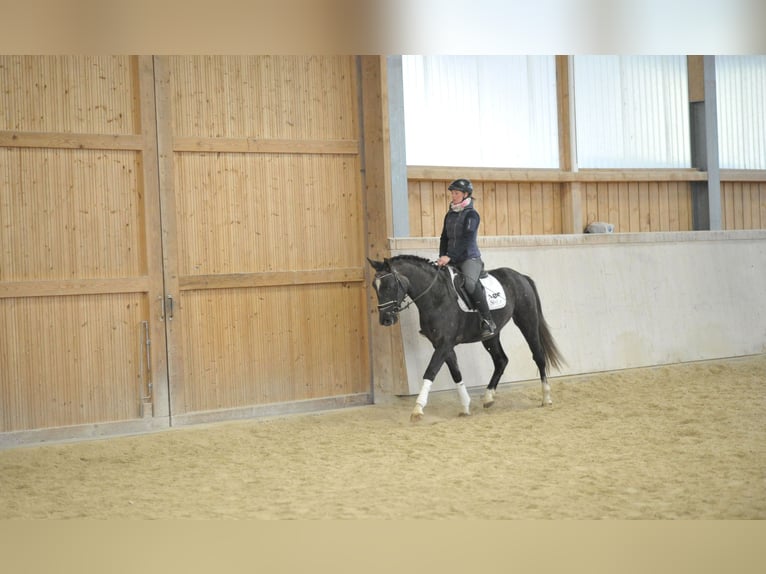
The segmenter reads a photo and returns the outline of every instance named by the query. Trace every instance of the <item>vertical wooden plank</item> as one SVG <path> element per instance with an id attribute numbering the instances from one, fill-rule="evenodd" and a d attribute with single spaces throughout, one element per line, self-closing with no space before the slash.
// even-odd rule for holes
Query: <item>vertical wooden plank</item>
<path id="1" fill-rule="evenodd" d="M 598 221 L 609 221 L 609 198 L 608 191 L 610 183 L 606 182 L 598 182 L 596 185 L 596 199 L 597 203 L 596 212 Z"/>
<path id="2" fill-rule="evenodd" d="M 638 182 L 629 182 L 628 188 L 629 198 L 629 204 L 628 208 L 629 216 L 629 232 L 639 232 L 641 227 L 640 204 L 640 188 Z"/>
<path id="3" fill-rule="evenodd" d="M 561 183 L 561 203 L 562 233 L 566 233 L 570 234 L 583 232 L 583 223 L 585 216 L 582 204 L 583 202 L 581 184 L 578 182 Z"/>
<path id="4" fill-rule="evenodd" d="M 432 236 L 439 236 L 442 230 L 444 217 L 450 207 L 451 199 L 451 195 L 448 189 L 449 182 L 445 181 L 435 181 L 433 185 L 433 211 L 434 215 Z"/>
<path id="5" fill-rule="evenodd" d="M 566 172 L 574 170 L 573 151 L 573 140 L 572 136 L 574 119 L 572 113 L 572 102 L 570 95 L 571 78 L 570 73 L 570 57 L 565 55 L 555 56 L 557 99 L 558 141 L 559 155 L 559 169 Z"/>
<path id="6" fill-rule="evenodd" d="M 495 197 L 496 217 L 496 235 L 509 235 L 509 207 L 508 186 L 508 182 L 497 182 L 495 187 L 496 193 Z"/>
<path id="7" fill-rule="evenodd" d="M 527 182 L 523 182 L 519 184 L 519 208 L 520 230 L 520 235 L 529 235 L 534 233 L 532 218 L 532 191 L 531 184 Z"/>
<path id="8" fill-rule="evenodd" d="M 555 223 L 555 218 L 554 216 L 555 208 L 553 184 L 549 182 L 543 182 L 542 185 L 541 195 L 542 199 L 542 234 L 553 234 L 558 232 Z"/>
<path id="9" fill-rule="evenodd" d="M 679 201 L 678 186 L 677 182 L 671 182 L 666 183 L 668 205 L 667 208 L 668 231 L 679 231 Z"/>
<path id="10" fill-rule="evenodd" d="M 650 225 L 649 193 L 649 182 L 639 182 L 638 189 L 639 187 L 639 227 L 638 231 L 647 232 L 651 230 Z"/>
<path id="11" fill-rule="evenodd" d="M 362 137 L 364 144 L 364 179 L 363 186 L 367 209 L 367 256 L 377 259 L 389 256 L 388 238 L 393 234 L 391 191 L 385 184 L 391 180 L 385 174 L 388 163 L 385 159 L 390 152 L 390 142 L 386 140 L 384 126 L 388 124 L 388 104 L 385 98 L 387 81 L 385 56 L 362 56 L 358 57 Z M 386 329 L 381 328 L 377 323 L 374 291 L 368 287 L 368 323 L 370 327 L 371 373 L 373 392 L 380 392 L 389 396 L 408 392 L 409 387 L 407 379 L 401 330 L 398 324 Z M 366 270 L 368 275 L 372 272 L 367 265 Z"/>
<path id="12" fill-rule="evenodd" d="M 691 184 L 687 182 L 677 183 L 677 191 L 678 199 L 677 203 L 678 209 L 678 219 L 679 225 L 678 230 L 683 231 L 689 231 L 693 229 L 692 212 Z"/>
<path id="13" fill-rule="evenodd" d="M 658 182 L 648 182 L 648 205 L 649 209 L 648 218 L 650 231 L 659 231 L 661 226 L 660 219 L 660 210 L 659 187 Z"/>
<path id="14" fill-rule="evenodd" d="M 759 185 L 759 202 L 760 210 L 759 208 L 760 220 L 760 229 L 766 229 L 766 182 L 760 182 Z"/>
<path id="15" fill-rule="evenodd" d="M 174 414 L 186 412 L 184 351 L 182 338 L 184 317 L 182 311 L 184 303 L 179 287 L 179 273 L 178 234 L 173 142 L 173 112 L 172 99 L 174 95 L 171 84 L 171 70 L 168 56 L 155 56 L 153 60 L 155 89 L 155 104 L 157 139 L 159 194 L 162 229 L 161 237 L 164 280 L 164 295 L 160 306 L 167 339 L 168 389 L 171 419 Z M 169 296 L 176 303 L 172 320 L 169 312 Z"/>
<path id="16" fill-rule="evenodd" d="M 744 229 L 744 220 L 743 211 L 744 207 L 743 202 L 743 190 L 741 182 L 734 182 L 733 187 L 733 193 L 734 221 L 734 229 Z"/>
<path id="17" fill-rule="evenodd" d="M 518 182 L 512 182 L 508 184 L 508 196 L 509 224 L 508 231 L 509 235 L 522 235 L 522 230 L 521 196 L 522 195 L 520 185 Z"/>
<path id="18" fill-rule="evenodd" d="M 721 204 L 723 228 L 726 230 L 734 230 L 734 216 L 733 197 L 732 182 L 723 182 L 721 186 Z"/>
<path id="19" fill-rule="evenodd" d="M 669 218 L 669 203 L 668 182 L 658 182 L 657 190 L 658 198 L 659 227 L 658 228 L 659 231 L 670 231 Z"/>
<path id="20" fill-rule="evenodd" d="M 146 264 L 150 280 L 150 290 L 148 294 L 148 312 L 146 318 L 150 329 L 151 341 L 151 392 L 147 391 L 147 396 L 151 395 L 154 417 L 169 417 L 166 335 L 162 319 L 162 299 L 164 295 L 164 285 L 161 254 L 162 250 L 159 177 L 159 163 L 157 143 L 157 122 L 155 106 L 156 97 L 153 59 L 149 56 L 134 57 L 137 87 L 135 91 L 138 101 L 136 106 L 139 111 L 136 118 L 138 123 L 137 132 L 143 136 L 142 163 L 143 169 L 142 186 L 144 191 L 145 239 L 147 247 Z"/>
<path id="21" fill-rule="evenodd" d="M 420 237 L 424 236 L 421 216 L 420 185 L 419 181 L 410 181 L 408 183 L 408 205 L 409 213 L 410 235 L 414 237 Z"/>
<path id="22" fill-rule="evenodd" d="M 431 236 L 435 235 L 436 223 L 434 189 L 433 183 L 429 181 L 420 181 L 420 203 L 421 209 L 420 216 L 422 229 L 425 236 Z"/>
<path id="23" fill-rule="evenodd" d="M 556 73 L 558 134 L 559 168 L 562 172 L 577 171 L 575 130 L 576 132 L 576 120 L 574 112 L 573 85 L 573 57 L 564 55 L 559 55 L 555 57 Z M 560 185 L 561 223 L 561 233 L 582 233 L 587 224 L 586 201 L 581 182 L 568 182 Z"/>
<path id="24" fill-rule="evenodd" d="M 609 182 L 607 189 L 607 200 L 608 208 L 605 220 L 606 221 L 613 224 L 617 228 L 619 224 L 619 182 Z"/>
<path id="25" fill-rule="evenodd" d="M 630 217 L 630 210 L 631 202 L 629 186 L 629 182 L 619 182 L 618 187 L 619 215 L 619 220 L 617 223 L 617 231 L 622 232 L 629 232 L 631 228 Z"/>
<path id="26" fill-rule="evenodd" d="M 761 229 L 763 225 L 763 221 L 760 214 L 761 200 L 759 191 L 762 184 L 758 183 L 753 183 L 751 187 L 752 222 L 752 229 Z"/>
<path id="27" fill-rule="evenodd" d="M 481 215 L 481 225 L 482 229 L 481 234 L 487 236 L 493 236 L 498 235 L 497 207 L 496 204 L 496 187 L 495 182 L 490 181 L 481 183 L 481 197 L 479 207 L 479 211 Z"/>
<path id="28" fill-rule="evenodd" d="M 586 200 L 585 209 L 586 218 L 585 223 L 586 225 L 592 222 L 599 220 L 598 207 L 598 184 L 594 182 L 589 182 L 585 184 L 585 196 Z"/>
<path id="29" fill-rule="evenodd" d="M 533 182 L 531 189 L 531 198 L 532 202 L 531 206 L 532 210 L 532 233 L 536 235 L 540 235 L 544 233 L 543 206 L 543 199 L 542 182 Z"/>
<path id="30" fill-rule="evenodd" d="M 563 190 L 562 192 L 563 184 L 557 183 L 553 185 L 554 200 L 553 201 L 554 205 L 553 210 L 553 218 L 554 234 L 559 234 L 564 233 L 563 224 L 563 215 L 562 198 Z"/>
<path id="31" fill-rule="evenodd" d="M 750 183 L 742 183 L 742 229 L 753 229 L 752 224 L 752 210 L 750 189 L 751 185 Z"/>

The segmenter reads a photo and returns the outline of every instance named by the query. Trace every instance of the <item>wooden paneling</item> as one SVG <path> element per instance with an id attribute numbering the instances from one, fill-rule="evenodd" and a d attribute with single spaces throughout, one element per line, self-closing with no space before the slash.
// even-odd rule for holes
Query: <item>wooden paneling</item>
<path id="1" fill-rule="evenodd" d="M 242 412 L 261 405 L 370 392 L 370 382 L 364 278 L 364 231 L 355 58 L 349 57 L 155 57 L 158 98 L 158 139 L 160 148 L 166 285 L 177 306 L 168 324 L 172 412 L 180 424 L 205 411 Z"/>
<path id="2" fill-rule="evenodd" d="M 583 229 L 591 222 L 600 221 L 614 224 L 616 232 L 688 231 L 692 229 L 691 214 L 691 192 L 689 183 L 672 181 L 666 182 L 644 181 L 640 182 L 618 182 L 584 183 L 584 206 L 582 223 Z"/>
<path id="3" fill-rule="evenodd" d="M 64 56 L 1 56 L 0 61 L 0 80 L 2 104 L 0 116 L 0 131 L 100 134 L 139 134 L 139 102 L 135 80 L 137 59 L 124 56 L 90 57 Z"/>
<path id="4" fill-rule="evenodd" d="M 245 138 L 291 140 L 341 140 L 358 138 L 354 57 L 270 57 L 197 56 L 169 58 L 169 64 L 174 100 L 172 120 L 176 136 L 220 138 Z"/>
<path id="5" fill-rule="evenodd" d="M 2 238 L 0 256 L 0 281 L 125 277 L 146 273 L 144 235 L 143 191 L 139 152 L 132 151 L 8 148 L 0 148 L 0 184 L 7 192 L 0 197 L 0 234 Z"/>
<path id="6" fill-rule="evenodd" d="M 132 57 L 0 57 L 0 62 L 0 220 L 0 433 L 20 433 L 66 426 L 112 424 L 154 416 L 167 418 L 164 366 L 164 332 L 156 302 L 162 295 L 154 108 L 152 59 Z"/>
<path id="7" fill-rule="evenodd" d="M 562 205 L 561 184 L 557 182 L 528 182 L 482 181 L 473 180 L 475 205 L 481 216 L 480 235 L 562 234 Z M 409 180 L 410 235 L 426 237 L 440 235 L 444 217 L 449 207 L 450 198 L 447 188 L 449 181 Z"/>
<path id="8" fill-rule="evenodd" d="M 367 340 L 363 321 L 366 294 L 363 283 L 304 285 L 278 288 L 256 288 L 185 292 L 183 314 L 195 319 L 188 321 L 183 337 L 185 364 L 184 404 L 178 411 L 187 413 L 369 392 L 369 379 L 363 375 L 367 369 L 366 348 L 359 342 Z"/>
<path id="9" fill-rule="evenodd" d="M 279 270 L 305 270 L 360 266 L 364 259 L 363 247 L 358 240 L 362 235 L 363 222 L 358 189 L 358 156 L 305 154 L 178 153 L 175 159 L 175 187 L 181 191 L 176 197 L 179 252 L 179 274 L 185 275 L 224 274 L 247 272 L 271 272 Z"/>
<path id="10" fill-rule="evenodd" d="M 603 174 L 584 174 L 583 182 L 577 182 L 582 203 L 580 227 L 576 232 L 582 232 L 590 221 L 603 221 L 615 224 L 615 232 L 684 231 L 691 229 L 690 183 L 681 181 L 657 181 L 653 178 L 645 177 L 638 181 L 616 181 L 602 180 Z M 556 181 L 533 181 L 473 181 L 476 206 L 482 217 L 480 235 L 544 235 L 565 233 L 566 207 L 564 188 L 571 183 Z M 449 181 L 410 179 L 409 184 L 410 236 L 439 236 L 449 200 L 446 188 Z"/>
<path id="11" fill-rule="evenodd" d="M 361 150 L 359 63 L 354 57 L 174 57 L 170 58 L 4 57 L 0 60 L 0 247 L 1 432 L 17 433 L 62 426 L 86 426 L 171 414 L 193 421 L 194 412 L 239 409 L 276 402 L 369 395 L 370 385 Z"/>
<path id="12" fill-rule="evenodd" d="M 0 432 L 5 432 L 133 419 L 138 418 L 141 396 L 145 395 L 149 364 L 144 359 L 142 322 L 148 314 L 148 298 L 142 294 L 121 294 L 56 297 L 12 298 L 0 299 L 0 418 Z"/>
<path id="13" fill-rule="evenodd" d="M 722 199 L 721 203 L 723 228 L 727 230 L 750 229 L 766 229 L 766 182 L 734 181 L 726 181 L 721 183 L 721 189 Z"/>

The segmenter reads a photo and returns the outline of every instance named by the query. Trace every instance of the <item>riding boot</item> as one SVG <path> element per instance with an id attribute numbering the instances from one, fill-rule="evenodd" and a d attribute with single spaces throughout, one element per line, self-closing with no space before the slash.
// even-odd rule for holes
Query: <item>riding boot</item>
<path id="1" fill-rule="evenodd" d="M 477 284 L 472 295 L 472 300 L 476 309 L 479 313 L 481 318 L 481 336 L 483 340 L 491 337 L 496 333 L 496 326 L 491 316 L 486 298 L 485 292 L 483 286 L 479 281 Z"/>

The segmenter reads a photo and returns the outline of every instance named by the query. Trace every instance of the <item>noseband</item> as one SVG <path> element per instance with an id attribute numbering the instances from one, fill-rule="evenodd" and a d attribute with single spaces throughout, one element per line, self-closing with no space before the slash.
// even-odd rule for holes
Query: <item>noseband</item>
<path id="1" fill-rule="evenodd" d="M 439 276 L 440 268 L 435 275 L 433 280 L 425 290 L 416 297 L 411 299 L 404 307 L 400 307 L 400 304 L 408 295 L 398 273 L 392 270 L 391 272 L 377 276 L 378 280 L 392 275 L 397 285 L 397 294 L 395 299 L 378 305 L 378 312 L 385 311 L 397 316 L 402 311 L 406 309 L 427 293 L 433 286 L 436 282 Z M 398 296 L 403 292 L 401 298 Z"/>

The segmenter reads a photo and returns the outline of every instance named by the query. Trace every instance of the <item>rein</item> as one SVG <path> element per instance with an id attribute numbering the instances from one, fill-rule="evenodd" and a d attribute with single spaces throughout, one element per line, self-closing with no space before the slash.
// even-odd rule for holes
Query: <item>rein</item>
<path id="1" fill-rule="evenodd" d="M 410 300 L 404 307 L 399 307 L 398 296 L 396 300 L 392 300 L 383 304 L 378 305 L 379 310 L 393 306 L 394 306 L 393 313 L 398 314 L 404 310 L 405 310 L 426 294 L 433 286 L 439 278 L 439 273 L 441 269 L 438 269 L 433 279 L 426 289 L 413 299 L 410 295 Z M 392 271 L 389 273 L 378 277 L 383 278 L 389 275 L 393 275 L 397 285 L 397 295 L 400 288 L 404 289 L 396 271 Z M 405 297 L 409 296 L 405 291 Z"/>

